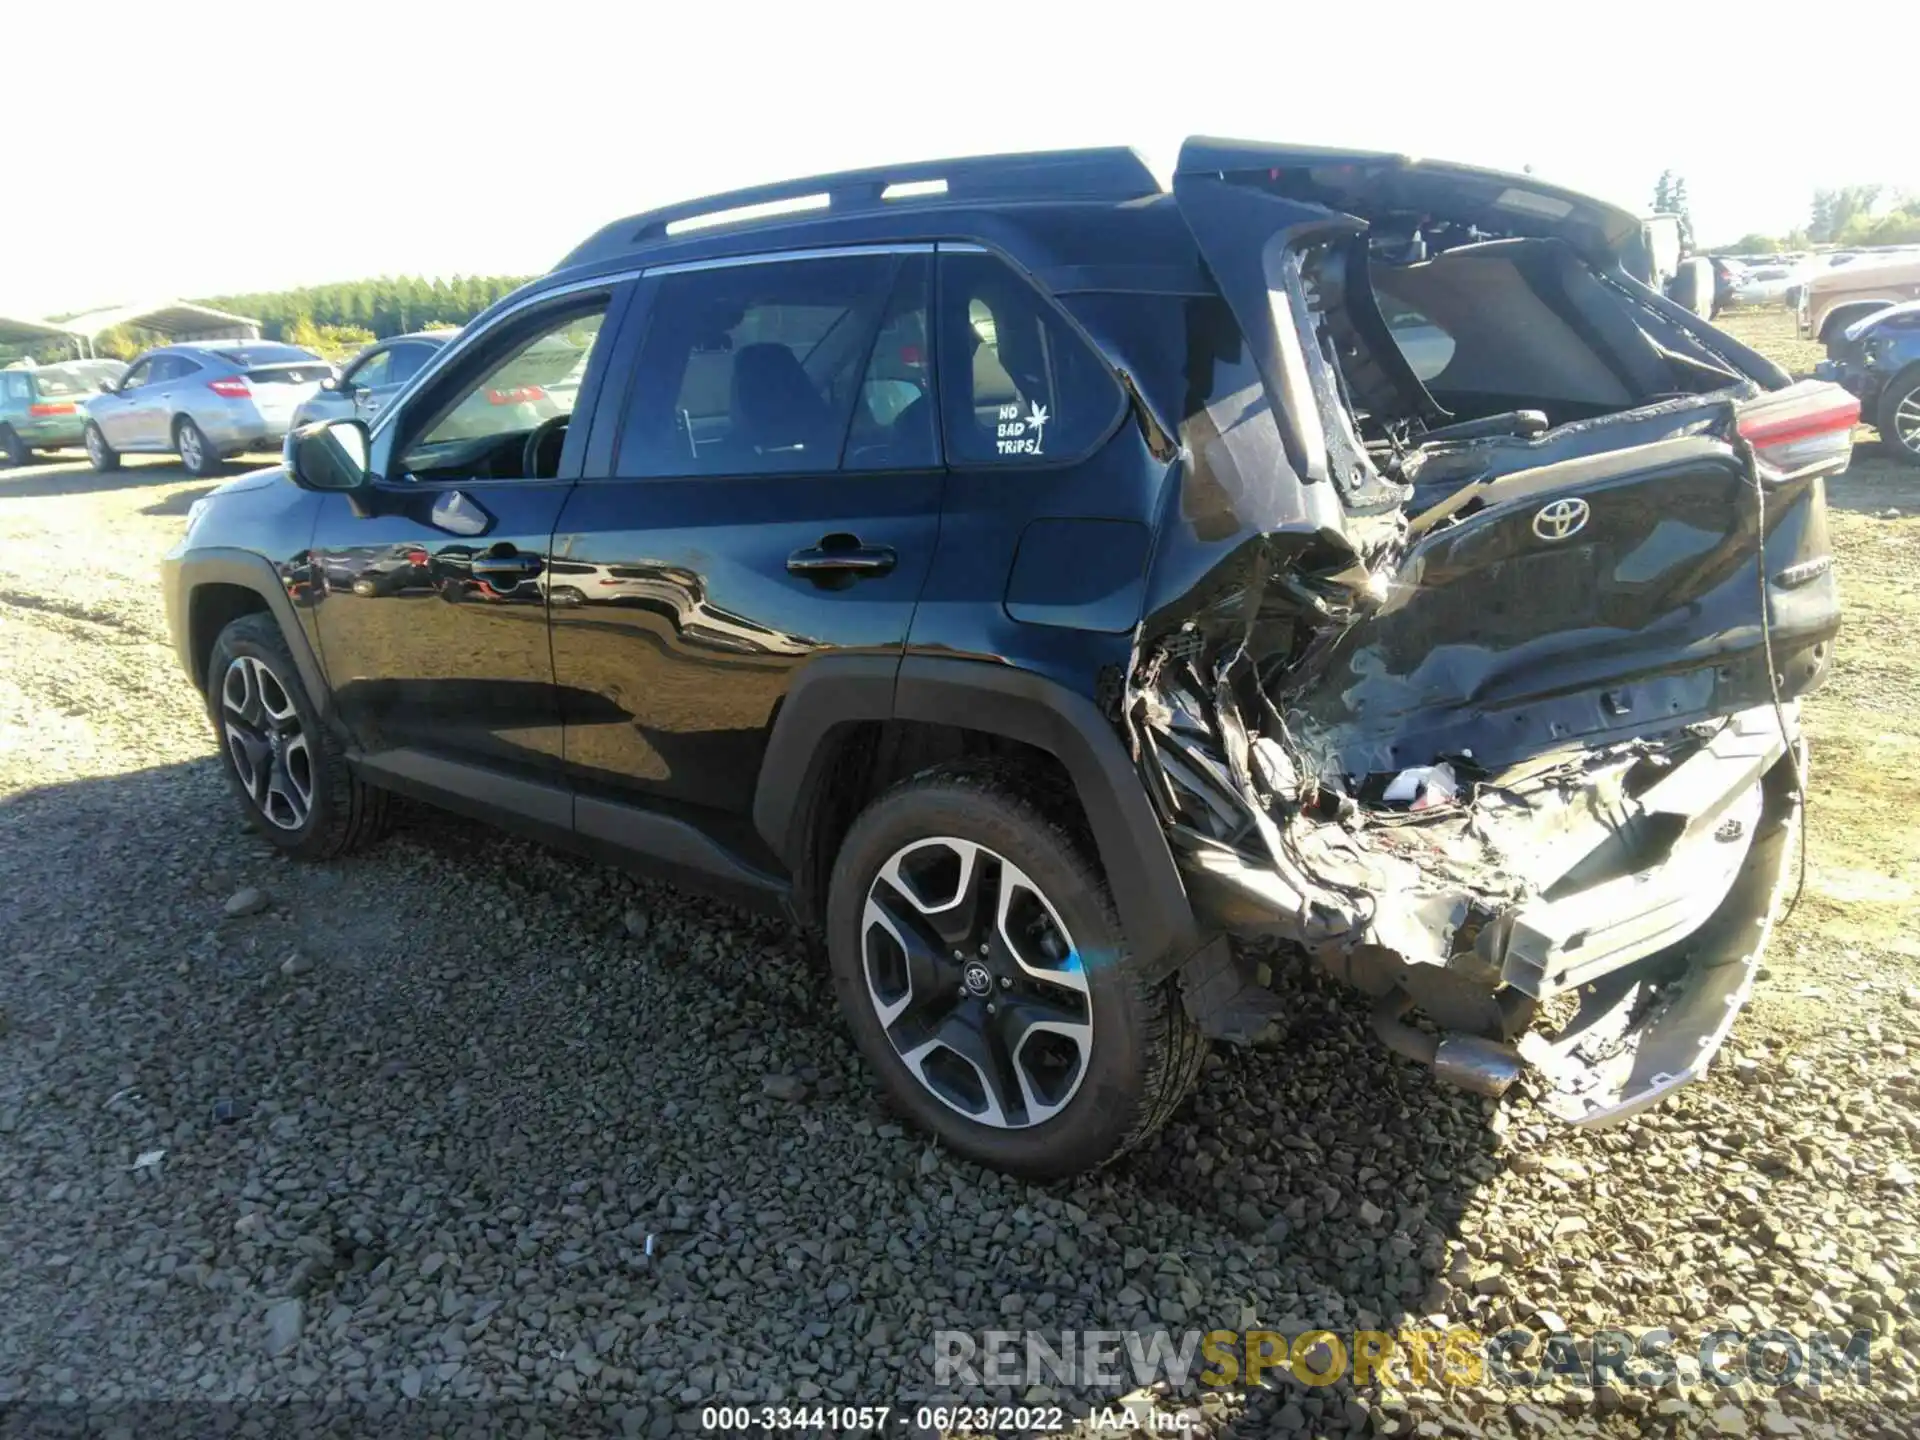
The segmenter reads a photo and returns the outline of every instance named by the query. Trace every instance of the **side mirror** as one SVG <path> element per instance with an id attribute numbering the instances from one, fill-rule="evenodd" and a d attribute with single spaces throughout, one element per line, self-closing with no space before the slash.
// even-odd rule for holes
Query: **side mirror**
<path id="1" fill-rule="evenodd" d="M 356 492 L 368 484 L 369 441 L 367 427 L 357 419 L 312 423 L 295 429 L 287 437 L 283 452 L 285 467 L 296 485 L 314 491 Z"/>
<path id="2" fill-rule="evenodd" d="M 116 393 L 116 386 L 111 382 L 103 380 L 97 383 L 99 391 L 104 394 L 111 394 Z"/>

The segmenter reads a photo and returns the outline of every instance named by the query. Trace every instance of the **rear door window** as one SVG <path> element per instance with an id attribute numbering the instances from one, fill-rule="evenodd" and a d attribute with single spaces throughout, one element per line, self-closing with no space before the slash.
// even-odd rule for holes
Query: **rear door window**
<path id="1" fill-rule="evenodd" d="M 149 379 L 150 383 L 162 383 L 180 380 L 199 371 L 202 367 L 196 362 L 180 355 L 167 355 L 155 358 Z"/>
<path id="2" fill-rule="evenodd" d="M 842 462 L 848 470 L 914 469 L 938 466 L 940 458 L 928 313 L 931 255 L 913 255 L 902 259 L 893 294 L 872 345 L 856 399 Z"/>
<path id="3" fill-rule="evenodd" d="M 639 358 L 620 449 L 618 473 L 631 478 L 822 472 L 837 469 L 857 404 L 868 412 L 862 442 L 870 446 L 912 407 L 903 390 L 868 386 L 875 329 L 893 297 L 899 256 L 884 254 L 850 254 L 694 270 L 661 277 Z M 910 322 L 895 326 L 896 356 L 880 380 L 908 380 L 903 358 Z"/>
<path id="4" fill-rule="evenodd" d="M 947 456 L 952 464 L 1025 465 L 1065 462 L 1090 453 L 1114 428 L 1125 402 L 1125 395 L 1109 367 L 1051 303 L 996 255 L 970 252 L 943 252 L 940 258 L 939 331 L 942 404 Z"/>

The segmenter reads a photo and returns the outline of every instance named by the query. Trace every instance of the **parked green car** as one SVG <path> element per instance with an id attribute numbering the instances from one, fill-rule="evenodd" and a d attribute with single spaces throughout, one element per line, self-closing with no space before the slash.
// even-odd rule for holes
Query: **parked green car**
<path id="1" fill-rule="evenodd" d="M 87 416 L 82 402 L 95 393 L 100 378 L 97 361 L 0 370 L 0 458 L 9 468 L 29 464 L 34 450 L 81 445 Z M 94 364 L 92 374 L 84 366 Z"/>

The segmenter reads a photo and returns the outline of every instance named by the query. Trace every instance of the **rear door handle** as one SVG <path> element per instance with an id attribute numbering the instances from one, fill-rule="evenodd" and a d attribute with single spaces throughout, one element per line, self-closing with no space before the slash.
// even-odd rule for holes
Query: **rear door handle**
<path id="1" fill-rule="evenodd" d="M 884 575 L 894 569 L 897 562 L 896 552 L 891 547 L 862 545 L 855 536 L 835 534 L 824 537 L 818 546 L 795 551 L 788 558 L 787 567 L 791 574 L 813 577 Z"/>

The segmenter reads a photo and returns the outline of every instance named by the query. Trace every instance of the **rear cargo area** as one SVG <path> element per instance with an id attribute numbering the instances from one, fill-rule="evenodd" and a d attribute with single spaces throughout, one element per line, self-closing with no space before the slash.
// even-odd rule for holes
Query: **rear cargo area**
<path id="1" fill-rule="evenodd" d="M 1220 145 L 1183 163 L 1174 191 L 1262 366 L 1299 502 L 1266 507 L 1304 522 L 1246 525 L 1242 543 L 1144 629 L 1125 700 L 1130 738 L 1203 916 L 1227 932 L 1277 938 L 1379 999 L 1381 1039 L 1459 1083 L 1493 1095 L 1530 1066 L 1566 1119 L 1589 1122 L 1631 1113 L 1704 1067 L 1744 999 L 1786 869 L 1802 785 L 1796 699 L 1822 682 L 1840 621 L 1822 487 L 1847 461 L 1857 406 L 1834 386 L 1800 384 L 1629 277 L 1617 264 L 1618 224 L 1543 224 L 1557 197 L 1502 192 L 1481 174 L 1353 177 L 1343 165 L 1248 164 Z M 1504 234 L 1488 214 L 1506 204 L 1521 219 Z"/>

